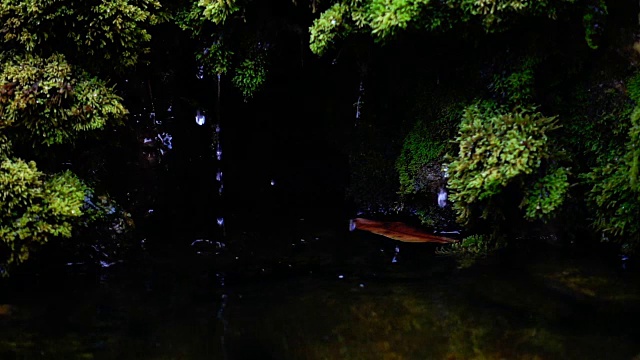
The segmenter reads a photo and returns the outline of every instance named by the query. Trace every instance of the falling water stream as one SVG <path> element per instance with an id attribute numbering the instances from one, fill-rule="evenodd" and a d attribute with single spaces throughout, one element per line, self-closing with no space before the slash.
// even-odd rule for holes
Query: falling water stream
<path id="1" fill-rule="evenodd" d="M 359 84 L 357 101 L 355 105 L 356 109 L 355 120 L 355 126 L 357 126 L 359 121 L 361 117 L 362 107 L 364 103 L 363 99 L 364 97 L 365 91 L 364 84 L 364 80 L 361 80 Z"/>

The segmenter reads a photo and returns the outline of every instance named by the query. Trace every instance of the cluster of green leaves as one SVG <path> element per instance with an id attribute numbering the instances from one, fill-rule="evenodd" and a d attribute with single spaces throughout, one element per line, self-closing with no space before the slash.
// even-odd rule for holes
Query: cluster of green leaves
<path id="1" fill-rule="evenodd" d="M 336 40 L 355 32 L 368 33 L 377 41 L 386 41 L 402 31 L 409 29 L 433 31 L 434 30 L 447 30 L 460 23 L 479 24 L 488 32 L 501 31 L 524 17 L 539 17 L 555 19 L 562 10 L 580 3 L 576 0 L 446 0 L 440 1 L 418 0 L 340 0 L 335 2 L 316 19 L 310 29 L 310 48 L 314 53 L 321 55 L 334 45 Z"/>
<path id="2" fill-rule="evenodd" d="M 120 123 L 127 113 L 121 102 L 120 97 L 102 81 L 83 71 L 75 69 L 66 61 L 64 56 L 57 54 L 45 59 L 30 55 L 1 57 L 0 70 L 0 131 L 14 136 L 19 140 L 48 145 L 64 143 L 74 139 L 79 133 L 103 128 L 109 122 Z"/>
<path id="3" fill-rule="evenodd" d="M 3 158 L 0 164 L 0 238 L 5 247 L 9 249 L 7 258 L 0 261 L 12 265 L 17 265 L 27 260 L 32 249 L 37 245 L 41 245 L 56 237 L 70 237 L 72 233 L 72 227 L 79 217 L 83 215 L 82 209 L 84 201 L 86 187 L 76 176 L 69 172 L 65 172 L 51 176 L 46 176 L 37 170 L 35 162 L 25 162 L 19 159 Z"/>
<path id="4" fill-rule="evenodd" d="M 53 52 L 61 52 L 86 67 L 98 70 L 105 62 L 111 64 L 110 69 L 128 67 L 137 63 L 140 54 L 148 49 L 143 45 L 151 39 L 147 27 L 157 22 L 158 19 L 154 13 L 161 6 L 157 0 L 88 0 L 2 0 L 0 4 L 0 24 L 2 24 L 3 48 L 21 51 L 49 54 Z"/>
<path id="5" fill-rule="evenodd" d="M 467 223 L 472 216 L 472 209 L 479 204 L 482 209 L 482 218 L 487 218 L 489 211 L 496 211 L 488 204 L 509 185 L 513 184 L 522 189 L 527 184 L 526 177 L 535 178 L 544 161 L 554 157 L 554 151 L 548 142 L 548 133 L 557 128 L 555 117 L 546 117 L 532 108 L 517 108 L 513 110 L 486 101 L 475 103 L 465 109 L 456 142 L 460 145 L 458 155 L 448 166 L 450 175 L 449 188 L 452 192 L 450 197 L 462 223 Z"/>

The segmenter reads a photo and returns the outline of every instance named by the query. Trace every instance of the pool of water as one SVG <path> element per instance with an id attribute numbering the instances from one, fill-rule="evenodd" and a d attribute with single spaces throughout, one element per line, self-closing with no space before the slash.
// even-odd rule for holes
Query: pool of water
<path id="1" fill-rule="evenodd" d="M 228 240 L 230 249 L 221 254 L 143 255 L 138 261 L 92 270 L 70 267 L 63 272 L 30 274 L 3 282 L 0 295 L 0 359 L 640 359 L 640 283 L 637 274 L 592 256 L 553 252 L 512 255 L 511 260 L 481 264 L 468 270 L 458 270 L 451 259 L 435 256 L 431 244 L 400 244 L 374 235 L 329 228 L 300 226 L 266 234 L 248 233 Z"/>

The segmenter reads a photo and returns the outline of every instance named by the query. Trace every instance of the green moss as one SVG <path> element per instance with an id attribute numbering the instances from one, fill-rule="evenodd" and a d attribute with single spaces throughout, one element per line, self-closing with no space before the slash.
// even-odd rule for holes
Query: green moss
<path id="1" fill-rule="evenodd" d="M 349 32 L 349 27 L 346 22 L 350 9 L 346 4 L 338 2 L 334 4 L 327 10 L 322 13 L 319 18 L 315 19 L 310 29 L 310 50 L 317 55 L 323 55 L 327 49 L 331 48 L 337 39 L 346 36 Z"/>
<path id="2" fill-rule="evenodd" d="M 533 102 L 534 98 L 535 67 L 538 63 L 537 59 L 533 57 L 528 57 L 523 60 L 516 68 L 507 75 L 503 74 L 498 74 L 494 76 L 494 81 L 490 88 L 495 93 L 499 96 L 506 99 L 509 104 L 516 105 L 529 104 Z"/>
<path id="3" fill-rule="evenodd" d="M 105 62 L 110 63 L 109 69 L 121 69 L 135 65 L 140 55 L 147 51 L 144 45 L 151 39 L 147 27 L 157 22 L 154 12 L 161 6 L 157 0 L 114 0 L 92 1 L 42 0 L 4 0 L 0 9 L 0 21 L 3 25 L 3 50 L 11 49 L 21 52 L 47 53 L 60 52 L 98 71 Z"/>
<path id="4" fill-rule="evenodd" d="M 529 220 L 544 219 L 548 219 L 550 215 L 557 211 L 563 203 L 567 195 L 567 191 L 569 187 L 568 177 L 569 173 L 568 169 L 561 167 L 549 172 L 545 176 L 537 180 L 525 189 L 525 194 L 522 202 L 521 207 L 525 209 L 525 219 Z"/>
<path id="5" fill-rule="evenodd" d="M 252 58 L 247 58 L 235 69 L 235 73 L 232 79 L 233 85 L 239 89 L 246 98 L 250 98 L 262 88 L 266 80 L 267 72 L 263 59 L 260 56 Z"/>
<path id="6" fill-rule="evenodd" d="M 424 183 L 424 179 L 421 179 L 426 167 L 431 163 L 439 159 L 443 154 L 445 147 L 443 142 L 435 140 L 431 135 L 429 127 L 422 122 L 418 122 L 404 140 L 400 156 L 396 162 L 396 170 L 398 171 L 400 184 L 400 193 L 405 195 L 418 193 L 422 191 L 426 188 L 427 184 Z"/>
<path id="7" fill-rule="evenodd" d="M 638 179 L 640 159 L 640 75 L 636 74 L 627 79 L 627 95 L 632 101 L 631 105 L 627 97 L 614 93 L 620 104 L 618 108 L 623 109 L 618 111 L 604 111 L 600 118 L 596 118 L 596 124 L 600 125 L 605 118 L 614 126 L 616 136 L 615 141 L 609 140 L 595 152 L 596 160 L 595 165 L 581 176 L 590 188 L 587 194 L 587 203 L 592 213 L 593 224 L 595 228 L 603 234 L 602 239 L 619 242 L 625 252 L 635 252 L 640 244 L 640 186 Z M 604 127 L 603 132 L 608 130 Z"/>
<path id="8" fill-rule="evenodd" d="M 592 187 L 588 194 L 588 201 L 594 210 L 594 226 L 605 234 L 605 238 L 617 241 L 623 244 L 628 251 L 634 251 L 640 244 L 640 197 L 640 186 L 637 181 L 640 153 L 639 149 L 640 145 L 640 108 L 636 108 L 631 117 L 631 124 L 625 152 L 613 161 L 607 162 L 603 165 L 595 167 L 592 171 L 583 176 Z"/>
<path id="9" fill-rule="evenodd" d="M 206 51 L 197 53 L 196 58 L 199 63 L 203 64 L 210 74 L 214 76 L 226 74 L 231 68 L 232 60 L 234 53 L 220 42 L 216 42 L 208 48 Z"/>
<path id="10" fill-rule="evenodd" d="M 467 223 L 473 215 L 471 210 L 479 204 L 482 211 L 481 217 L 486 219 L 489 213 L 500 210 L 490 206 L 490 202 L 511 184 L 521 188 L 526 177 L 535 177 L 534 171 L 538 170 L 544 161 L 553 156 L 553 151 L 548 141 L 547 133 L 557 128 L 555 117 L 546 117 L 532 108 L 527 109 L 521 108 L 512 111 L 489 102 L 478 102 L 465 110 L 457 139 L 459 149 L 458 156 L 448 165 L 450 174 L 449 188 L 452 192 L 450 197 L 462 223 Z"/>

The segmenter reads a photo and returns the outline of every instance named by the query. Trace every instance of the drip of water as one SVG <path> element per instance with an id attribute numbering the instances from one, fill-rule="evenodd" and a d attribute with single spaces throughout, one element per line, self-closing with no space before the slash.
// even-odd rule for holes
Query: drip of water
<path id="1" fill-rule="evenodd" d="M 201 126 L 205 124 L 206 119 L 204 114 L 199 110 L 197 110 L 195 118 L 196 123 Z"/>
<path id="2" fill-rule="evenodd" d="M 444 208 L 446 205 L 447 199 L 447 195 L 448 197 L 446 190 L 442 189 L 439 190 L 437 201 L 438 205 L 440 208 Z"/>
<path id="3" fill-rule="evenodd" d="M 220 143 L 217 144 L 216 152 L 216 156 L 218 161 L 220 161 L 222 157 L 222 151 Z"/>
<path id="4" fill-rule="evenodd" d="M 198 68 L 196 75 L 196 79 L 197 77 L 200 81 L 201 80 L 204 78 L 204 66 L 202 65 L 201 64 Z"/>
<path id="5" fill-rule="evenodd" d="M 398 261 L 398 256 L 400 251 L 399 246 L 396 246 L 394 251 L 394 255 L 391 262 L 393 263 L 397 263 Z"/>
<path id="6" fill-rule="evenodd" d="M 224 219 L 223 217 L 219 217 L 218 219 L 217 217 L 217 222 L 218 226 L 222 229 L 223 236 L 226 236 L 226 232 L 225 228 Z"/>
<path id="7" fill-rule="evenodd" d="M 359 89 L 359 93 L 356 105 L 356 120 L 360 120 L 361 115 L 362 103 L 363 105 L 362 99 L 364 95 L 364 85 L 362 79 L 360 82 Z"/>
<path id="8" fill-rule="evenodd" d="M 155 112 L 151 112 L 150 115 L 150 119 L 153 123 L 155 125 L 161 125 L 162 123 L 162 121 L 156 118 L 156 116 Z"/>

